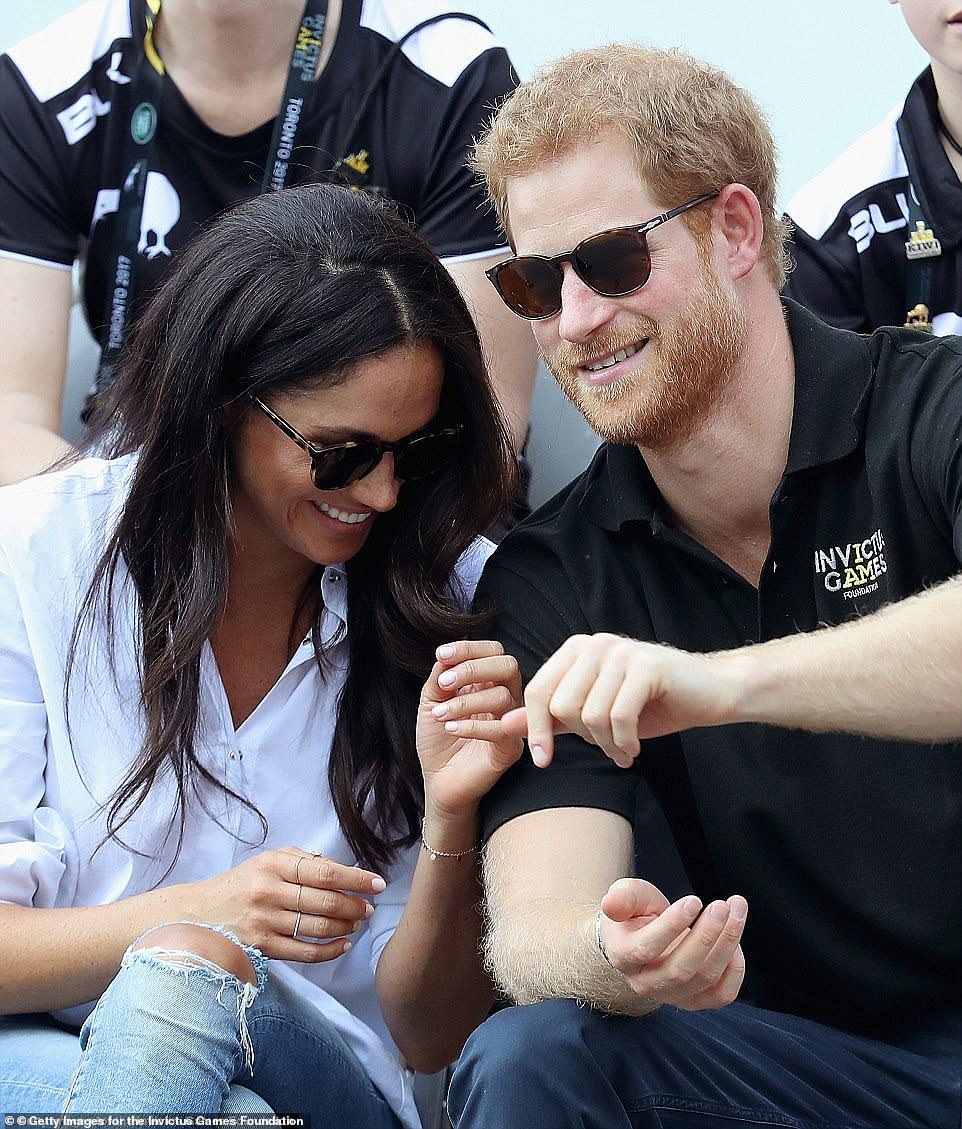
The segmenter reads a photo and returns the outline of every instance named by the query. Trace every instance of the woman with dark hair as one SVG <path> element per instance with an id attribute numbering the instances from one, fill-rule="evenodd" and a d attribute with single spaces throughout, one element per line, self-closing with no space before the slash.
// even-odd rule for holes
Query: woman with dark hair
<path id="1" fill-rule="evenodd" d="M 515 460 L 486 377 L 476 330 L 456 287 L 432 252 L 390 206 L 348 189 L 312 186 L 260 196 L 224 215 L 185 252 L 130 337 L 103 423 L 80 461 L 0 491 L 0 999 L 0 1102 L 8 1112 L 307 1113 L 318 1127 L 418 1125 L 398 1051 L 417 1069 L 435 1070 L 452 1059 L 492 1001 L 478 958 L 477 802 L 519 750 L 515 745 L 458 741 L 451 718 L 501 712 L 520 696 L 517 666 L 492 642 L 451 642 L 480 624 L 466 609 L 489 545 L 479 536 L 511 498 Z"/>

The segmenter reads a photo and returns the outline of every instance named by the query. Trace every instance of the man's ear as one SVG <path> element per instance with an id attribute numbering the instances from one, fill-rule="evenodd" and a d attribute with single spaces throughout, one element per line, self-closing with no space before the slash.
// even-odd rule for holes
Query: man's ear
<path id="1" fill-rule="evenodd" d="M 728 184 L 721 192 L 712 207 L 714 220 L 726 245 L 725 257 L 732 279 L 740 279 L 749 273 L 759 260 L 764 233 L 764 222 L 758 199 L 750 189 L 739 183 Z"/>

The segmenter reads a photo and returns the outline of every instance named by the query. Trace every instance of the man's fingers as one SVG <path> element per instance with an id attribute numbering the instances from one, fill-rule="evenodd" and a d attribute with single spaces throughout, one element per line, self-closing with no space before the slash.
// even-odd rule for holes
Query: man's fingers
<path id="1" fill-rule="evenodd" d="M 668 909 L 669 903 L 664 894 L 654 885 L 646 880 L 638 878 L 621 878 L 612 884 L 601 900 L 601 907 L 606 916 L 617 921 L 626 921 L 635 917 L 654 917 Z M 697 907 L 692 910 L 692 921 L 701 908 L 701 904 L 696 897 Z"/>
<path id="2" fill-rule="evenodd" d="M 521 738 L 526 738 L 528 734 L 528 720 L 526 707 L 520 707 L 505 713 L 501 719 L 501 724 L 506 736 Z"/>
<path id="3" fill-rule="evenodd" d="M 736 954 L 740 954 L 740 940 L 746 920 L 747 904 L 743 897 L 735 895 L 728 902 L 714 901 L 698 916 L 689 933 L 660 964 L 659 977 L 664 988 L 663 999 L 681 1006 L 691 1006 L 691 1001 L 713 991 L 728 973 L 733 961 L 737 964 Z M 730 977 L 726 987 L 732 983 Z"/>
<path id="4" fill-rule="evenodd" d="M 736 1000 L 744 980 L 746 962 L 740 945 L 739 945 L 720 978 L 709 987 L 698 993 L 677 1001 L 677 1006 L 687 1010 L 701 1010 L 726 1006 Z"/>
<path id="5" fill-rule="evenodd" d="M 631 937 L 629 960 L 636 968 L 624 968 L 625 973 L 641 972 L 649 965 L 657 962 L 676 946 L 681 949 L 690 938 L 686 936 L 697 916 L 702 903 L 695 895 L 688 895 L 671 905 L 651 921 L 635 931 Z"/>

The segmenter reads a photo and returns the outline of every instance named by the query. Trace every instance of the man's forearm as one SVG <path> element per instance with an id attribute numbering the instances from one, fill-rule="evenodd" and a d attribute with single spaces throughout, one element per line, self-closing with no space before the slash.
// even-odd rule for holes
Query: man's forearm
<path id="1" fill-rule="evenodd" d="M 575 999 L 612 1014 L 639 1015 L 652 1010 L 652 1001 L 641 999 L 631 988 L 626 979 L 606 962 L 597 945 L 595 929 L 598 906 L 545 899 L 520 905 L 489 905 L 484 951 L 488 971 L 503 992 L 520 1005 L 555 998 Z"/>
<path id="2" fill-rule="evenodd" d="M 726 720 L 733 722 L 759 722 L 820 732 L 842 731 L 886 738 L 936 742 L 962 739 L 962 578 L 957 577 L 859 620 L 710 657 L 723 677 L 738 688 L 732 713 Z"/>

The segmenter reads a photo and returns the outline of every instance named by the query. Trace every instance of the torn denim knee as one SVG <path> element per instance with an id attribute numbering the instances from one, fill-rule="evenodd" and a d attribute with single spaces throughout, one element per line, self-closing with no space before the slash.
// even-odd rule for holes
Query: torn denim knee
<path id="1" fill-rule="evenodd" d="M 246 945 L 231 931 L 224 926 L 195 922 L 167 922 L 152 927 L 134 941 L 124 954 L 121 963 L 122 970 L 136 963 L 176 974 L 183 974 L 186 983 L 195 978 L 218 986 L 216 1002 L 227 1010 L 231 1010 L 224 997 L 227 988 L 234 988 L 237 994 L 235 1017 L 246 1068 L 253 1075 L 254 1051 L 247 1023 L 247 1011 L 265 985 L 268 960 L 258 948 Z M 241 979 L 215 962 L 188 949 L 143 944 L 151 933 L 170 924 L 192 924 L 222 935 L 235 944 L 248 956 L 255 973 L 256 985 Z"/>

